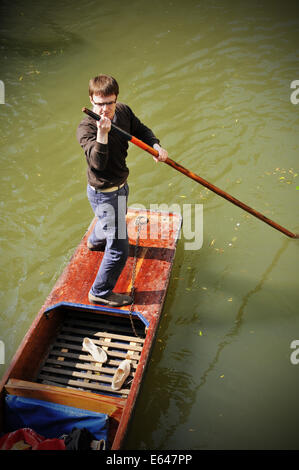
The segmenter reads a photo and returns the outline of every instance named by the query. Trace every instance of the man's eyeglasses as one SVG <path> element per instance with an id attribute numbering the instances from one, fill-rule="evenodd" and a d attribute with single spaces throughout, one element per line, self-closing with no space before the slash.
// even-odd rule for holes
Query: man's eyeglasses
<path id="1" fill-rule="evenodd" d="M 111 106 L 116 103 L 116 100 L 108 102 L 106 102 L 98 103 L 93 101 L 93 103 L 94 105 L 99 107 L 101 108 L 105 106 Z"/>

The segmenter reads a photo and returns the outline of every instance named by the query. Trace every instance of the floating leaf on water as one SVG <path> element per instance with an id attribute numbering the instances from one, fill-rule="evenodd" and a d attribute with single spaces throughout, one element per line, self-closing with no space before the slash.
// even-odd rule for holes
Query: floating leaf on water
<path id="1" fill-rule="evenodd" d="M 237 240 L 237 237 L 236 236 L 232 238 L 232 240 L 233 242 Z"/>
<path id="2" fill-rule="evenodd" d="M 203 335 L 203 334 L 201 330 L 200 329 L 198 333 L 200 337 L 201 336 Z"/>
<path id="3" fill-rule="evenodd" d="M 23 80 L 23 76 L 20 76 L 19 79 L 19 81 L 22 81 Z"/>
<path id="4" fill-rule="evenodd" d="M 278 178 L 281 180 L 284 180 L 286 178 L 282 176 L 283 177 Z"/>
<path id="5" fill-rule="evenodd" d="M 227 300 L 228 302 L 232 302 L 233 298 L 232 300 L 232 297 Z"/>
<path id="6" fill-rule="evenodd" d="M 224 378 L 224 374 L 220 376 L 220 378 Z"/>
<path id="7" fill-rule="evenodd" d="M 214 239 L 210 242 L 209 246 L 212 247 L 215 243 L 216 239 Z"/>

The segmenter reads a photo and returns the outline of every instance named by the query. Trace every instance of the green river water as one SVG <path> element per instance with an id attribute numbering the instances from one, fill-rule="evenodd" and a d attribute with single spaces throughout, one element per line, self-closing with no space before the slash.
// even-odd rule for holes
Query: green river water
<path id="1" fill-rule="evenodd" d="M 299 231 L 298 203 L 299 199 L 299 92 L 299 27 L 298 2 L 207 0 L 126 1 L 114 0 L 11 1 L 3 0 L 0 9 L 0 73 L 2 100 L 0 105 L 1 245 L 1 309 L 0 339 L 5 348 L 4 364 L 0 366 L 3 374 L 24 335 L 91 221 L 92 213 L 86 197 L 86 162 L 75 137 L 76 128 L 82 117 L 81 108 L 88 105 L 88 80 L 101 72 L 116 76 L 120 86 L 119 100 L 128 104 L 142 121 L 152 128 L 173 159 L 293 232 Z M 125 449 L 298 449 L 299 389 L 299 358 L 290 343 L 299 339 L 298 284 L 299 241 L 291 239 L 167 166 L 155 163 L 149 155 L 130 145 L 129 159 L 130 206 L 161 204 L 179 204 L 185 218 L 156 342 L 125 445 Z M 200 203 L 203 211 L 203 244 L 187 250 L 188 228 L 194 229 Z M 183 212 L 188 203 L 192 213 Z"/>

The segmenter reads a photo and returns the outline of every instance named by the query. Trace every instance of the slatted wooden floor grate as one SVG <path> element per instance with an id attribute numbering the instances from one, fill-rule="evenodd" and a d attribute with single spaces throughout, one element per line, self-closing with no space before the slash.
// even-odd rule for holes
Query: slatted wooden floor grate
<path id="1" fill-rule="evenodd" d="M 129 318 L 75 311 L 67 311 L 59 333 L 51 347 L 49 353 L 38 374 L 37 381 L 42 383 L 65 387 L 69 387 L 92 392 L 117 396 L 127 397 L 140 357 L 145 336 L 143 323 L 138 319 L 134 319 L 134 324 L 138 337 L 134 335 Z M 114 392 L 111 388 L 112 378 L 120 362 L 126 358 L 127 354 L 131 354 L 131 372 L 120 390 Z M 100 365 L 81 347 L 84 337 L 90 338 L 96 345 L 100 346 L 107 352 L 108 361 Z"/>

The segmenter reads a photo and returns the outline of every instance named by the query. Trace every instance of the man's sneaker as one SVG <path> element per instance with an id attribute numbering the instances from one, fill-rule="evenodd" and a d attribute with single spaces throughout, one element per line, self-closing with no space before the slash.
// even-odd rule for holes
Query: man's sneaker
<path id="1" fill-rule="evenodd" d="M 104 248 L 106 244 L 106 240 L 104 240 L 99 244 L 97 245 L 93 245 L 88 239 L 87 241 L 87 248 L 91 251 L 103 251 Z"/>
<path id="2" fill-rule="evenodd" d="M 128 296 L 129 295 L 120 294 L 112 292 L 111 293 L 104 297 L 99 297 L 95 296 L 89 292 L 88 297 L 90 302 L 100 303 L 103 304 L 114 307 L 128 305 L 132 303 L 132 297 Z"/>

